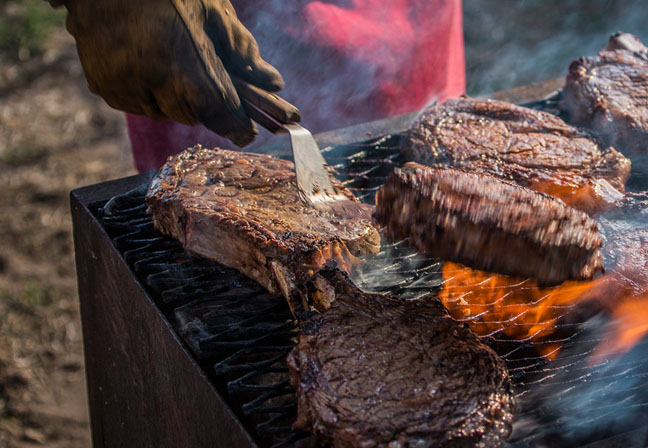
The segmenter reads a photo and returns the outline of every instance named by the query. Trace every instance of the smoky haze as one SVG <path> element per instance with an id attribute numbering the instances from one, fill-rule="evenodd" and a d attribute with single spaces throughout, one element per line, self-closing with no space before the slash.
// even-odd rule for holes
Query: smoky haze
<path id="1" fill-rule="evenodd" d="M 261 9 L 256 2 L 233 2 L 239 16 L 258 41 L 262 56 L 278 68 L 284 78 L 287 88 L 280 94 L 301 109 L 303 125 L 314 132 L 335 129 L 420 109 L 429 101 L 428 96 L 444 97 L 464 92 L 463 60 L 456 64 L 445 64 L 450 45 L 461 45 L 462 37 L 456 26 L 461 20 L 460 0 L 435 0 L 409 2 L 401 0 L 350 0 L 346 2 L 336 2 L 296 0 L 267 0 Z M 449 78 L 445 72 L 459 74 Z"/>
<path id="2" fill-rule="evenodd" d="M 593 55 L 606 46 L 609 36 L 617 30 L 634 34 L 644 42 L 648 41 L 648 9 L 644 0 L 573 0 L 567 1 L 545 0 L 464 0 L 464 32 L 466 53 L 467 93 L 471 95 L 481 95 L 500 90 L 565 76 L 570 62 L 579 57 Z"/>
<path id="3" fill-rule="evenodd" d="M 314 132 L 336 129 L 417 109 L 444 96 L 443 92 L 428 97 L 414 108 L 398 106 L 398 98 L 385 108 L 372 101 L 372 97 L 387 95 L 386 91 L 378 89 L 381 79 L 392 77 L 404 86 L 401 92 L 390 93 L 405 101 L 413 83 L 407 77 L 409 72 L 421 71 L 417 68 L 431 63 L 440 71 L 443 64 L 437 64 L 433 56 L 425 52 L 424 38 L 441 40 L 446 38 L 443 30 L 437 30 L 434 34 L 406 25 L 397 17 L 375 17 L 373 29 L 370 20 L 357 25 L 357 35 L 349 41 L 355 43 L 364 36 L 370 44 L 363 53 L 355 47 L 356 58 L 344 57 L 345 49 L 308 45 L 308 28 L 298 12 L 309 3 L 305 0 L 268 0 L 261 9 L 253 2 L 237 1 L 234 5 L 241 19 L 258 40 L 262 56 L 280 69 L 289 88 L 281 93 L 302 110 L 303 124 Z M 567 2 L 555 0 L 462 0 L 467 93 L 474 96 L 564 76 L 571 61 L 581 56 L 594 55 L 607 44 L 609 36 L 618 30 L 631 33 L 648 42 L 648 11 L 643 0 L 575 0 Z M 425 17 L 425 29 L 435 29 L 435 1 L 414 2 Z M 376 5 L 368 0 L 349 0 L 335 3 L 350 14 L 361 5 Z M 332 24 L 329 37 L 354 31 L 354 27 Z M 268 134 L 261 129 L 262 137 L 253 145 L 258 147 L 268 140 Z M 416 58 L 401 49 L 416 46 Z M 388 0 L 385 4 L 406 4 L 395 0 Z M 402 26 L 389 26 L 392 20 Z M 413 13 L 406 10 L 405 17 Z"/>
<path id="4" fill-rule="evenodd" d="M 556 360 L 549 364 L 536 375 L 528 378 L 527 383 L 531 386 L 529 392 L 518 396 L 514 428 L 509 447 L 565 447 L 584 446 L 593 441 L 604 441 L 591 446 L 620 446 L 635 447 L 644 446 L 648 438 L 648 429 L 645 425 L 648 408 L 648 390 L 644 387 L 648 373 L 648 341 L 644 340 L 624 355 L 593 366 L 589 365 L 589 357 L 601 341 L 601 337 L 610 322 L 600 316 L 591 319 L 582 326 L 578 335 L 565 346 Z"/>

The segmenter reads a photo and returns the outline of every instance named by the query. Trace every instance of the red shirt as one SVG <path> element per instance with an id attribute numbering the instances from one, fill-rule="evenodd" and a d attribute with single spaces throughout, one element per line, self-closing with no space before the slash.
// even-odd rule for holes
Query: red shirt
<path id="1" fill-rule="evenodd" d="M 321 1 L 297 0 L 232 0 L 238 15 L 258 41 L 262 56 L 282 73 L 287 87 L 279 94 L 298 107 L 302 115 L 302 124 L 313 132 L 320 132 L 420 109 L 435 100 L 439 101 L 465 93 L 465 75 L 461 0 L 343 0 Z M 234 147 L 229 141 L 200 126 L 186 126 L 170 121 L 153 121 L 145 117 L 126 114 L 136 167 L 141 172 L 159 168 L 167 157 L 197 143 L 207 146 Z M 249 148 L 262 145 L 265 137 L 262 133 Z"/>

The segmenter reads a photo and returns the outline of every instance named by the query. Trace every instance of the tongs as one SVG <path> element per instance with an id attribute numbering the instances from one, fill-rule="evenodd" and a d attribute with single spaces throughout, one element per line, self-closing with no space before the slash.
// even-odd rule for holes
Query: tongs
<path id="1" fill-rule="evenodd" d="M 317 144 L 310 131 L 298 124 L 301 119 L 299 110 L 293 105 L 277 95 L 259 88 L 239 79 L 233 81 L 245 110 L 249 117 L 272 133 L 289 133 L 295 167 L 297 188 L 302 201 L 315 208 L 328 210 L 344 216 L 361 216 L 367 218 L 371 210 L 367 206 L 351 201 L 345 196 L 337 193 L 331 182 L 330 176 L 325 166 L 326 162 Z"/>

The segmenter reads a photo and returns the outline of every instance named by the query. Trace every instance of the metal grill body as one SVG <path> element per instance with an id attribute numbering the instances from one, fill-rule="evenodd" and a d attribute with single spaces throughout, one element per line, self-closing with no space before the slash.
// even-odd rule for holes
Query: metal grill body
<path id="1" fill-rule="evenodd" d="M 296 416 L 296 398 L 289 384 L 285 357 L 296 342 L 297 327 L 284 300 L 269 294 L 257 284 L 235 271 L 212 261 L 193 258 L 184 251 L 179 243 L 156 232 L 145 210 L 144 191 L 140 189 L 122 196 L 118 205 L 106 212 L 101 201 L 88 206 L 136 279 L 195 359 L 213 387 L 233 411 L 233 419 L 242 425 L 251 438 L 236 441 L 239 446 L 283 447 L 288 446 L 316 446 L 316 442 L 309 434 L 290 428 Z M 643 424 L 648 417 L 648 388 L 644 387 L 648 377 L 647 342 L 642 342 L 628 355 L 611 364 L 588 367 L 588 356 L 601 337 L 597 319 L 573 306 L 560 310 L 561 318 L 552 323 L 553 337 L 540 342 L 511 340 L 496 330 L 484 340 L 505 360 L 513 381 L 517 400 L 514 432 L 508 444 L 513 447 L 590 445 L 595 446 L 643 446 L 647 433 Z M 361 266 L 352 277 L 361 288 L 415 300 L 435 293 L 444 287 L 440 261 L 428 258 L 409 249 L 405 242 L 384 244 L 381 253 Z M 394 167 L 401 165 L 399 150 L 404 134 L 395 134 L 362 143 L 330 147 L 324 150 L 326 160 L 338 170 L 347 187 L 364 202 L 372 203 L 377 190 Z M 557 359 L 550 361 L 536 345 L 557 343 L 563 347 Z M 523 325 L 513 319 L 500 325 Z"/>

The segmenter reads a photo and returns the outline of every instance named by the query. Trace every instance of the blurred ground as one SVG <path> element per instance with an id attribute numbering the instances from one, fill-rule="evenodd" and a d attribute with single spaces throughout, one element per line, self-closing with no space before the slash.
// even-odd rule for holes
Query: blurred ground
<path id="1" fill-rule="evenodd" d="M 52 12 L 42 0 L 0 0 L 0 230 L 0 362 L 0 448 L 43 446 L 72 448 L 90 446 L 83 369 L 82 346 L 76 289 L 68 196 L 70 189 L 134 173 L 121 114 L 110 109 L 101 101 L 87 92 L 72 40 L 62 28 L 62 15 Z M 648 42 L 648 10 L 641 1 L 582 0 L 566 2 L 555 0 L 464 0 L 468 92 L 478 94 L 562 76 L 571 60 L 581 55 L 594 53 L 606 44 L 608 34 L 618 29 L 634 32 Z"/>
<path id="2" fill-rule="evenodd" d="M 0 386 L 0 447 L 23 447 L 45 445 L 51 447 L 90 447 L 83 366 L 82 348 L 68 201 L 69 191 L 79 186 L 124 176 L 133 172 L 121 115 L 87 92 L 72 40 L 58 24 L 40 48 L 24 46 L 19 55 L 5 47 L 0 54 L 0 230 Z"/>

